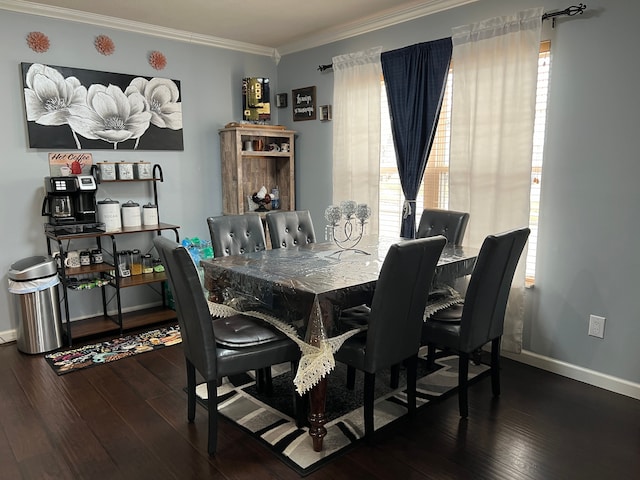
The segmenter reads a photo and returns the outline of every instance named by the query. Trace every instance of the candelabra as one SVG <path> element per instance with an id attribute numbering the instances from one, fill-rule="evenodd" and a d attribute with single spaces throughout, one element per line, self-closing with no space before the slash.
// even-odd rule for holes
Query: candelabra
<path id="1" fill-rule="evenodd" d="M 366 221 L 371 217 L 371 208 L 365 204 L 358 204 L 352 200 L 340 202 L 340 206 L 330 205 L 325 211 L 325 218 L 328 223 L 326 229 L 326 240 L 333 240 L 337 246 L 343 250 L 349 250 L 359 253 L 368 254 L 367 252 L 355 248 L 364 235 Z M 339 228 L 342 222 L 342 228 Z"/>

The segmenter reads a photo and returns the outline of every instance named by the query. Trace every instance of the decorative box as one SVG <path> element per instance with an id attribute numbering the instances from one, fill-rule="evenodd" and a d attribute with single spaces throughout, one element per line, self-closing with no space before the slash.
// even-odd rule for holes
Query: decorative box
<path id="1" fill-rule="evenodd" d="M 123 161 L 117 164 L 117 172 L 119 180 L 133 180 L 134 176 L 133 163 Z"/>
<path id="2" fill-rule="evenodd" d="M 152 166 L 150 162 L 141 161 L 134 164 L 134 172 L 135 178 L 140 179 L 150 179 L 153 177 Z"/>
<path id="3" fill-rule="evenodd" d="M 99 171 L 101 180 L 108 181 L 117 180 L 116 168 L 115 163 L 111 162 L 102 162 L 98 163 Z"/>

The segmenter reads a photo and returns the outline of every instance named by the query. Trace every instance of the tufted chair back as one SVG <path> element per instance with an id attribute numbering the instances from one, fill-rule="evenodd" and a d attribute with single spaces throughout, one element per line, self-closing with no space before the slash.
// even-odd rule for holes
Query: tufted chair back
<path id="1" fill-rule="evenodd" d="M 267 225 L 273 249 L 280 248 L 287 248 L 301 246 L 310 243 L 315 243 L 316 239 L 313 225 L 310 214 L 308 210 L 302 211 L 284 211 L 270 212 L 266 214 Z"/>
<path id="2" fill-rule="evenodd" d="M 442 235 L 446 237 L 449 244 L 457 245 L 461 245 L 469 219 L 469 214 L 465 212 L 460 212 L 448 210 L 430 209 L 424 209 L 420 221 L 416 235 L 416 238 L 421 238 Z"/>
<path id="3" fill-rule="evenodd" d="M 219 257 L 233 255 L 237 255 L 266 249 L 266 243 L 264 229 L 260 216 L 256 214 L 245 214 L 243 215 L 227 215 L 207 218 L 207 222 L 209 229 L 214 253 L 214 257 Z"/>

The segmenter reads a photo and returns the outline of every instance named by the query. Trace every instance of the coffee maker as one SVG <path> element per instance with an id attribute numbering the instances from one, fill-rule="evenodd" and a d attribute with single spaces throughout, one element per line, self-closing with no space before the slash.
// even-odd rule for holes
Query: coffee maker
<path id="1" fill-rule="evenodd" d="M 42 207 L 42 216 L 49 216 L 49 224 L 56 225 L 89 224 L 97 222 L 96 197 L 97 186 L 94 177 L 90 175 L 76 175 L 72 176 L 44 177 L 45 195 Z"/>

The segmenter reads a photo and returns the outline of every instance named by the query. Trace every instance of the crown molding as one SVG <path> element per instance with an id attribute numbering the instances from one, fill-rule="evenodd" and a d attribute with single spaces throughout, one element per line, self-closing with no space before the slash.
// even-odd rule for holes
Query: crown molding
<path id="1" fill-rule="evenodd" d="M 396 9 L 384 14 L 337 26 L 314 35 L 274 48 L 158 26 L 102 15 L 81 12 L 76 10 L 33 3 L 22 0 L 0 0 L 0 9 L 87 24 L 152 36 L 183 42 L 271 57 L 277 65 L 281 56 L 339 41 L 460 6 L 480 0 L 430 0 L 418 5 Z"/>
<path id="2" fill-rule="evenodd" d="M 17 0 L 0 0 L 0 9 L 21 13 L 43 16 L 58 19 L 88 24 L 173 40 L 184 42 L 266 56 L 277 58 L 277 53 L 274 48 L 236 41 L 174 29 L 163 27 L 101 15 L 88 13 L 60 7 L 54 7 Z"/>
<path id="3" fill-rule="evenodd" d="M 359 20 L 348 24 L 344 24 L 336 27 L 288 44 L 282 45 L 277 48 L 279 55 L 281 56 L 317 47 L 381 29 L 464 5 L 480 1 L 478 0 L 431 0 L 418 5 L 395 9 L 388 13 Z"/>

